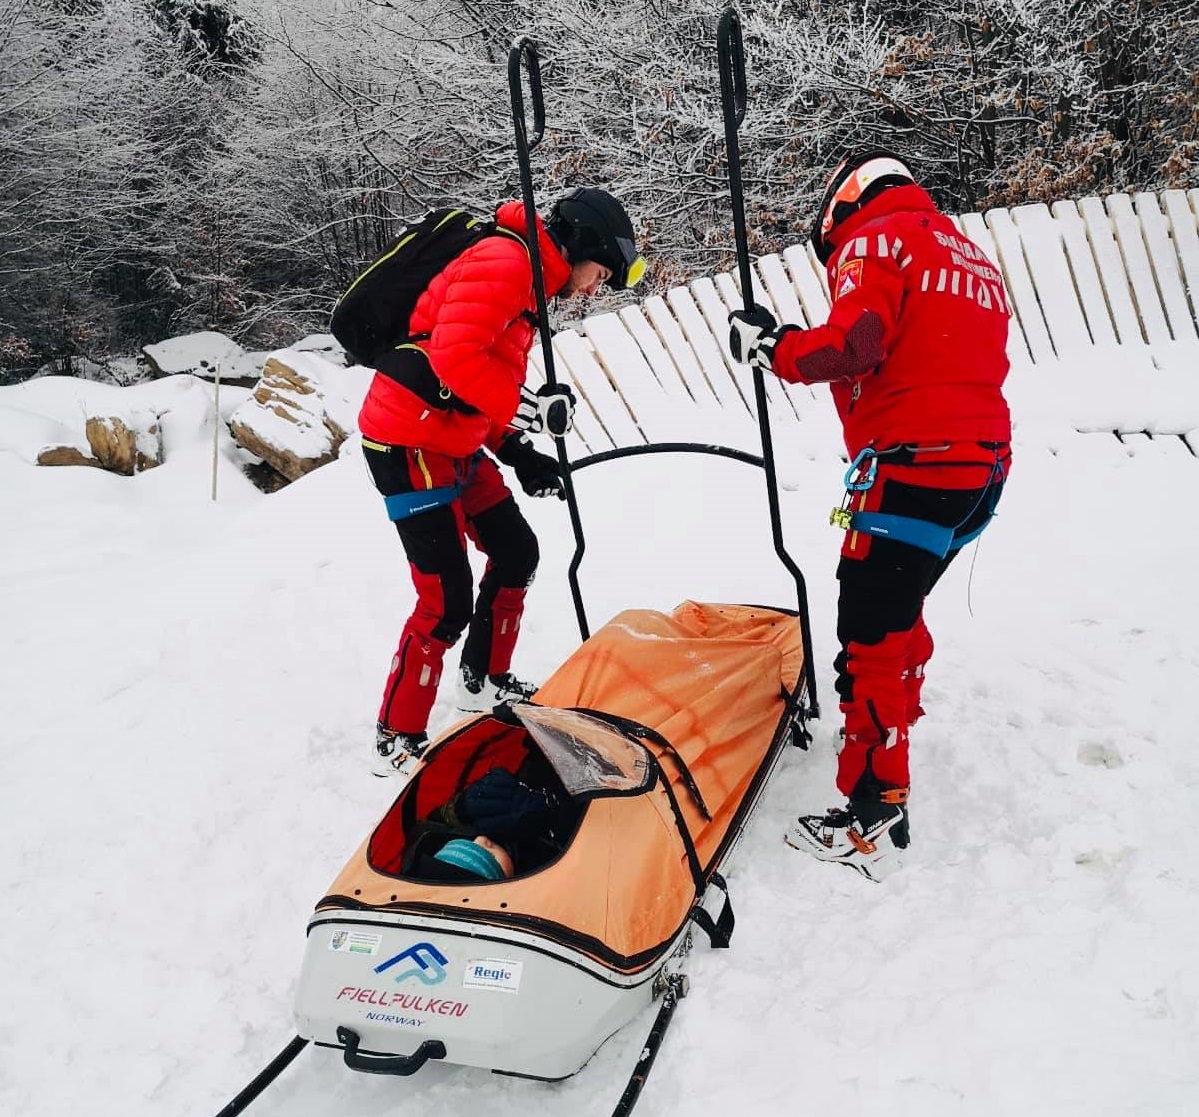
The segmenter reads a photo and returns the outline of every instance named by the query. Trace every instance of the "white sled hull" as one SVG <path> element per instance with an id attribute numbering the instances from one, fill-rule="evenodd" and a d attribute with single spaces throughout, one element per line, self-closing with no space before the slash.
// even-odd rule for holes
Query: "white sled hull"
<path id="1" fill-rule="evenodd" d="M 585 955 L 525 932 L 443 918 L 337 910 L 317 913 L 310 922 L 308 940 L 297 993 L 295 1013 L 299 1035 L 320 1044 L 342 1047 L 337 1028 L 353 1029 L 364 1055 L 411 1056 L 427 1040 L 445 1044 L 445 1062 L 546 1079 L 561 1079 L 578 1071 L 608 1037 L 650 1005 L 659 987 L 656 980 L 672 958 L 691 944 L 686 929 L 657 962 L 633 976 L 613 972 Z"/>

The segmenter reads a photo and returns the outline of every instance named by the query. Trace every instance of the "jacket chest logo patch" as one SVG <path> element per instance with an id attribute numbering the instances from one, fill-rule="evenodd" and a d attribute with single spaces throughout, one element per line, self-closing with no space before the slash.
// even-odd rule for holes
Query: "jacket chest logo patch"
<path id="1" fill-rule="evenodd" d="M 858 257 L 843 264 L 837 270 L 834 283 L 834 299 L 839 299 L 857 289 L 861 284 L 864 261 Z"/>

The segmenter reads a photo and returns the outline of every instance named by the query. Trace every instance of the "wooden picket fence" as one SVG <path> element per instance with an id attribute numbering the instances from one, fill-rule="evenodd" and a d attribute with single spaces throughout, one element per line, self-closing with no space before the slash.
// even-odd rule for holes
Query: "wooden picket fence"
<path id="1" fill-rule="evenodd" d="M 1033 431 L 1056 424 L 1069 429 L 1177 435 L 1198 451 L 1199 404 L 1199 188 L 1038 204 L 963 215 L 954 222 L 1000 266 L 1013 312 L 1008 347 L 1014 371 L 1009 383 Z M 742 305 L 736 273 L 701 278 L 613 313 L 598 314 L 555 336 L 555 370 L 581 396 L 571 457 L 623 446 L 669 441 L 714 442 L 752 451 L 760 449 L 749 369 L 731 361 L 726 348 L 728 311 Z M 754 260 L 755 300 L 769 306 L 780 320 L 806 326 L 823 323 L 830 307 L 822 268 L 806 244 Z M 769 380 L 767 390 L 776 444 L 809 458 L 842 453 L 839 433 L 825 391 Z M 1058 390 L 1039 392 L 1041 375 L 1059 378 Z M 533 351 L 534 378 L 544 375 L 540 352 Z"/>

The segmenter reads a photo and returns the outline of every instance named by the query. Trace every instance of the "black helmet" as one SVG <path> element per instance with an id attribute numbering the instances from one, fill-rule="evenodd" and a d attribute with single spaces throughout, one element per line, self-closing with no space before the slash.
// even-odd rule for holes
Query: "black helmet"
<path id="1" fill-rule="evenodd" d="M 833 247 L 827 239 L 834 229 L 889 187 L 899 185 L 911 185 L 916 181 L 908 166 L 892 152 L 879 148 L 852 154 L 840 163 L 830 177 L 817 211 L 811 239 L 814 250 L 821 263 L 827 264 L 833 253 Z"/>
<path id="2" fill-rule="evenodd" d="M 633 227 L 627 212 L 616 198 L 602 189 L 581 187 L 575 189 L 555 203 L 546 222 L 547 229 L 564 247 L 572 264 L 587 260 L 601 264 L 610 270 L 609 286 L 620 291 L 634 286 L 644 275 L 646 261 L 636 252 Z"/>

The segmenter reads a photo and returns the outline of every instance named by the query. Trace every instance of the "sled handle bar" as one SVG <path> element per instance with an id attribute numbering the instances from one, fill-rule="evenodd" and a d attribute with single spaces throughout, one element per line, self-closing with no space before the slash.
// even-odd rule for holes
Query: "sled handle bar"
<path id="1" fill-rule="evenodd" d="M 539 241 L 530 158 L 530 151 L 542 141 L 545 125 L 545 114 L 539 62 L 535 42 L 523 37 L 509 50 L 508 75 L 526 229 L 537 309 L 537 324 L 541 343 L 546 384 L 557 384 Z M 577 572 L 586 547 L 564 439 L 558 438 L 555 443 L 561 478 L 576 546 L 568 571 L 568 580 L 576 607 L 576 617 L 582 639 L 586 640 L 590 634 L 582 607 Z M 531 140 L 528 134 L 522 76 L 522 61 L 527 69 L 533 110 L 533 134 Z"/>
<path id="2" fill-rule="evenodd" d="M 674 453 L 704 454 L 728 458 L 765 470 L 769 478 L 773 475 L 771 461 L 738 449 L 717 444 L 669 442 L 617 448 L 598 452 L 576 459 L 570 463 L 570 470 L 575 471 L 594 465 L 619 459 L 653 454 Z M 804 675 L 808 717 L 819 718 L 819 712 L 805 579 L 800 569 L 791 561 L 784 564 L 795 582 L 799 615 L 801 622 L 801 638 L 804 656 Z M 582 602 L 574 582 L 572 582 L 576 610 L 580 616 L 584 615 Z M 777 531 L 777 491 L 772 509 L 772 527 Z M 780 536 L 776 534 L 776 550 Z"/>
<path id="3" fill-rule="evenodd" d="M 417 1072 L 431 1059 L 444 1059 L 446 1055 L 445 1044 L 439 1040 L 425 1040 L 410 1056 L 368 1056 L 360 1053 L 360 1038 L 357 1032 L 340 1025 L 336 1031 L 337 1038 L 344 1046 L 344 1062 L 350 1068 L 361 1072 L 402 1076 L 409 1076 Z"/>
<path id="4" fill-rule="evenodd" d="M 722 15 L 718 25 L 717 48 L 727 156 L 727 168 L 733 217 L 736 254 L 744 309 L 749 312 L 753 305 L 753 283 L 749 257 L 738 135 L 738 128 L 744 118 L 747 102 L 744 53 L 740 20 L 734 8 L 730 7 Z M 752 368 L 755 403 L 762 444 L 768 501 L 775 552 L 798 585 L 803 647 L 808 675 L 809 698 L 813 717 L 820 716 L 816 694 L 807 598 L 803 575 L 786 549 L 782 534 L 778 487 L 763 371 L 755 364 Z"/>

